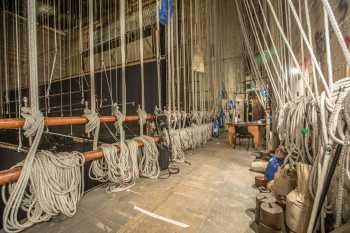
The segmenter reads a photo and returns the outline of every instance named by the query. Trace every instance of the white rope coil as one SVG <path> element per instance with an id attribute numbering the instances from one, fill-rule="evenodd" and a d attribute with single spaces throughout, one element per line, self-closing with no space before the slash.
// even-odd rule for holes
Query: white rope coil
<path id="1" fill-rule="evenodd" d="M 153 138 L 148 136 L 141 136 L 143 137 L 138 137 L 135 139 L 141 141 L 144 145 L 142 149 L 141 157 L 139 163 L 140 176 L 146 177 L 149 178 L 154 179 L 158 178 L 158 177 L 160 173 L 159 160 L 158 162 L 159 152 L 157 146 Z"/>
<path id="2" fill-rule="evenodd" d="M 182 148 L 180 136 L 180 134 L 179 130 L 171 130 L 170 132 L 172 152 L 172 160 L 176 162 L 184 162 L 185 160 L 185 154 Z"/>
<path id="3" fill-rule="evenodd" d="M 141 136 L 143 136 L 144 132 L 144 128 L 143 128 L 147 120 L 147 113 L 139 106 L 138 110 L 137 111 L 139 118 L 140 135 Z"/>
<path id="4" fill-rule="evenodd" d="M 84 110 L 84 115 L 82 115 L 88 119 L 88 123 L 85 126 L 85 133 L 90 134 L 90 133 L 94 133 L 93 144 L 93 150 L 96 150 L 98 146 L 98 142 L 100 126 L 100 119 L 97 113 L 92 111 L 86 107 Z"/>
<path id="5" fill-rule="evenodd" d="M 28 221 L 22 222 L 18 220 L 18 212 L 21 207 L 23 199 L 27 198 L 26 197 L 26 191 L 30 178 L 31 172 L 32 170 L 36 152 L 44 129 L 44 118 L 40 112 L 33 112 L 33 110 L 29 108 L 23 107 L 22 110 L 22 115 L 25 119 L 24 130 L 25 130 L 24 135 L 27 137 L 31 137 L 35 135 L 34 139 L 25 160 L 24 160 L 20 176 L 14 187 L 12 186 L 9 199 L 6 202 L 6 203 L 3 215 L 3 227 L 5 231 L 10 232 L 19 232 L 33 225 L 36 222 Z"/>
<path id="6" fill-rule="evenodd" d="M 184 128 L 179 130 L 180 142 L 181 140 L 181 146 L 184 151 L 190 149 L 191 145 L 191 134 L 190 136 L 188 129 L 186 128 Z"/>
<path id="7" fill-rule="evenodd" d="M 42 151 L 37 153 L 33 160 L 29 169 L 25 169 L 29 162 L 27 160 L 16 166 L 22 166 L 21 177 L 28 177 L 28 182 L 23 184 L 20 178 L 17 183 L 8 185 L 8 191 L 10 194 L 10 198 L 6 200 L 6 186 L 2 186 L 2 196 L 3 200 L 6 204 L 4 216 L 4 229 L 8 232 L 19 232 L 31 226 L 36 223 L 50 220 L 52 216 L 60 214 L 71 217 L 76 213 L 78 203 L 83 195 L 84 189 L 84 182 L 82 177 L 84 166 L 84 158 L 81 153 L 77 152 L 68 153 L 66 152 L 55 154 L 48 151 Z M 18 213 L 20 209 L 26 212 L 26 219 L 18 221 Z M 16 202 L 13 204 L 13 197 L 16 197 Z M 20 186 L 20 192 L 17 191 Z"/>
<path id="8" fill-rule="evenodd" d="M 127 144 L 129 149 L 129 154 L 132 161 L 133 169 L 132 167 L 133 175 L 134 179 L 140 178 L 138 177 L 140 176 L 139 174 L 138 159 L 141 153 L 140 154 L 139 146 L 138 142 L 134 140 L 130 140 L 126 142 L 128 143 Z"/>
<path id="9" fill-rule="evenodd" d="M 128 146 L 124 143 L 117 144 L 120 148 L 120 150 L 114 145 L 108 145 L 106 144 L 101 146 L 102 152 L 103 150 L 104 157 L 98 160 L 94 160 L 91 165 L 89 172 L 89 177 L 94 180 L 97 180 L 101 182 L 110 182 L 108 187 L 108 191 L 112 192 L 116 192 L 123 191 L 129 188 L 135 184 L 136 177 L 134 176 L 135 172 L 133 170 L 135 166 L 133 165 L 134 160 L 130 157 Z"/>
<path id="10" fill-rule="evenodd" d="M 22 116 L 25 120 L 24 127 L 23 125 L 24 134 L 26 137 L 30 137 L 35 136 L 35 135 L 43 125 L 44 118 L 41 112 L 33 112 L 31 108 L 29 107 L 22 107 L 21 110 L 22 111 L 21 114 Z"/>
<path id="11" fill-rule="evenodd" d="M 114 115 L 117 119 L 118 120 L 114 123 L 115 129 L 116 127 L 116 131 L 117 135 L 119 132 L 120 136 L 120 141 L 123 142 L 125 141 L 125 134 L 123 126 L 123 124 L 125 121 L 125 116 L 121 111 L 120 113 L 119 107 L 117 103 L 114 103 L 112 109 L 112 115 Z"/>

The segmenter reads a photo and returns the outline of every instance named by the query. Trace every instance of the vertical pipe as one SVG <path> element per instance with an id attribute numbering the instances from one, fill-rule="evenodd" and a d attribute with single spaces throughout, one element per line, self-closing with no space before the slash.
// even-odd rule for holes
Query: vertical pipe
<path id="1" fill-rule="evenodd" d="M 192 65 L 193 61 L 193 13 L 192 4 L 192 0 L 190 0 L 190 49 L 191 53 L 190 60 L 191 78 L 192 96 L 192 109 L 194 112 L 195 108 L 195 98 L 194 81 L 194 73 Z"/>
<path id="2" fill-rule="evenodd" d="M 144 80 L 144 54 L 143 50 L 144 46 L 143 41 L 143 15 L 142 11 L 143 9 L 142 0 L 140 0 L 138 1 L 139 5 L 139 12 L 138 10 L 139 16 L 139 31 L 140 37 L 139 41 L 140 51 L 140 64 L 141 82 L 141 105 L 142 110 L 145 110 L 145 99 Z"/>
<path id="3" fill-rule="evenodd" d="M 171 111 L 172 106 L 171 105 L 171 73 L 172 75 L 171 66 L 171 27 L 170 20 L 171 22 L 170 11 L 170 0 L 168 0 L 167 3 L 167 10 L 168 14 L 167 16 L 168 20 L 167 25 L 167 67 L 168 65 L 167 74 L 167 96 L 168 98 L 167 103 L 168 107 L 168 111 Z"/>
<path id="4" fill-rule="evenodd" d="M 161 86 L 160 67 L 160 25 L 159 21 L 160 21 L 159 17 L 159 13 L 160 5 L 159 0 L 156 0 L 156 50 L 157 68 L 157 79 L 158 97 L 158 107 L 161 108 Z"/>
<path id="5" fill-rule="evenodd" d="M 126 53 L 125 49 L 126 45 L 125 34 L 125 0 L 121 0 L 119 1 L 120 17 L 120 29 L 121 47 L 122 67 L 122 112 L 125 116 L 126 112 L 126 82 L 125 78 L 126 74 L 126 67 L 125 69 L 126 61 Z"/>
<path id="6" fill-rule="evenodd" d="M 118 48 L 119 47 L 115 46 L 115 102 L 117 103 L 119 102 L 118 93 L 119 95 L 118 88 Z M 117 1 L 114 1 L 114 9 L 115 13 L 114 18 L 114 33 L 115 43 L 117 43 L 118 33 L 117 29 L 118 15 L 118 6 Z"/>
<path id="7" fill-rule="evenodd" d="M 186 54 L 186 50 L 185 45 L 186 47 L 185 34 L 185 15 L 184 4 L 184 0 L 181 0 L 181 15 L 182 21 L 181 19 L 182 24 L 181 24 L 182 42 L 182 58 L 183 84 L 183 97 L 184 99 L 183 108 L 186 113 L 187 109 L 187 98 L 186 91 L 187 93 L 186 86 L 186 64 L 185 60 Z"/>
<path id="8" fill-rule="evenodd" d="M 94 0 L 89 0 L 89 53 L 90 73 L 90 89 L 91 107 L 91 111 L 94 112 L 96 111 L 95 89 L 94 62 L 94 34 L 93 36 L 94 30 L 93 26 L 94 27 L 93 23 L 94 19 L 93 20 L 94 8 Z"/>
<path id="9" fill-rule="evenodd" d="M 36 0 L 29 0 L 28 3 L 28 39 L 30 42 L 29 51 L 29 64 L 30 86 L 29 84 L 30 92 L 30 101 L 32 112 L 32 113 L 36 113 L 39 112 L 39 102 L 38 87 L 39 89 L 38 80 L 38 72 L 37 49 L 37 33 L 36 16 L 37 18 L 36 9 Z"/>

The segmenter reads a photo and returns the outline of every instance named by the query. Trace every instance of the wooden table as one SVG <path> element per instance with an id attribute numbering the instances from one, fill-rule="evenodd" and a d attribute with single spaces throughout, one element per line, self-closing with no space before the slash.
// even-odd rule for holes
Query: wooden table
<path id="1" fill-rule="evenodd" d="M 253 135 L 254 139 L 255 148 L 260 148 L 262 144 L 262 132 L 264 127 L 266 127 L 266 125 L 265 123 L 253 122 L 242 122 L 238 123 L 228 123 L 228 140 L 231 145 L 236 144 L 236 128 L 239 127 L 247 127 L 249 132 Z"/>

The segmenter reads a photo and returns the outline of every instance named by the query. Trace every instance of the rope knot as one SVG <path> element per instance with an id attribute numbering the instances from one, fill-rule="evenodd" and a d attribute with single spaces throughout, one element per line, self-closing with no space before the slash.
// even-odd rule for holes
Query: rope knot
<path id="1" fill-rule="evenodd" d="M 25 130 L 24 135 L 27 137 L 35 136 L 35 135 L 41 125 L 42 126 L 44 123 L 44 118 L 41 112 L 39 111 L 34 111 L 34 113 L 30 107 L 22 107 L 21 110 L 21 114 L 25 121 L 23 128 Z"/>
<path id="2" fill-rule="evenodd" d="M 164 113 L 167 119 L 168 126 L 170 127 L 171 125 L 171 111 L 169 110 L 164 110 Z"/>
<path id="3" fill-rule="evenodd" d="M 126 117 L 119 109 L 119 107 L 117 103 L 114 103 L 113 106 L 112 113 L 115 117 L 116 115 L 117 120 L 114 125 L 117 131 L 120 134 L 121 142 L 124 142 L 125 140 L 125 135 L 123 127 L 123 123 L 125 122 L 126 118 Z"/>
<path id="4" fill-rule="evenodd" d="M 139 118 L 140 124 L 143 125 L 146 123 L 147 118 L 147 114 L 142 108 L 141 110 L 140 104 L 137 111 Z"/>
<path id="5" fill-rule="evenodd" d="M 84 115 L 82 115 L 88 119 L 88 123 L 85 126 L 85 132 L 88 134 L 94 132 L 94 136 L 93 149 L 96 150 L 97 148 L 99 131 L 100 127 L 100 119 L 97 113 L 92 111 L 86 106 L 84 110 Z"/>
<path id="6" fill-rule="evenodd" d="M 184 111 L 181 112 L 182 124 L 182 128 L 184 128 L 186 124 L 187 113 Z"/>
<path id="7" fill-rule="evenodd" d="M 162 110 L 157 106 L 155 106 L 154 114 L 157 116 L 161 115 L 162 114 Z"/>

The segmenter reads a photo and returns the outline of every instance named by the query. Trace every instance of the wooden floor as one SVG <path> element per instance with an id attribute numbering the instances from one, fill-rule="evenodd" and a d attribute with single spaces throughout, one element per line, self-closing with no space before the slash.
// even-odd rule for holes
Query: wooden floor
<path id="1" fill-rule="evenodd" d="M 136 185 L 128 191 L 117 193 L 106 193 L 103 187 L 98 188 L 86 194 L 80 204 L 77 214 L 72 218 L 66 219 L 62 217 L 58 217 L 47 223 L 37 225 L 24 232 L 30 233 L 126 233 L 164 233 L 187 232 L 210 233 L 252 233 L 254 228 L 253 219 L 255 204 L 255 196 L 257 192 L 252 185 L 254 181 L 254 174 L 248 171 L 250 163 L 253 158 L 251 153 L 242 148 L 234 150 L 228 145 L 224 139 L 216 139 L 202 148 L 198 149 L 192 154 L 187 154 L 187 159 L 191 164 L 180 164 L 181 170 L 179 175 L 172 176 L 168 179 L 151 180 L 147 179 L 139 179 Z M 188 225 L 187 228 L 152 217 L 135 209 L 135 207 L 141 208 L 157 215 Z"/>

